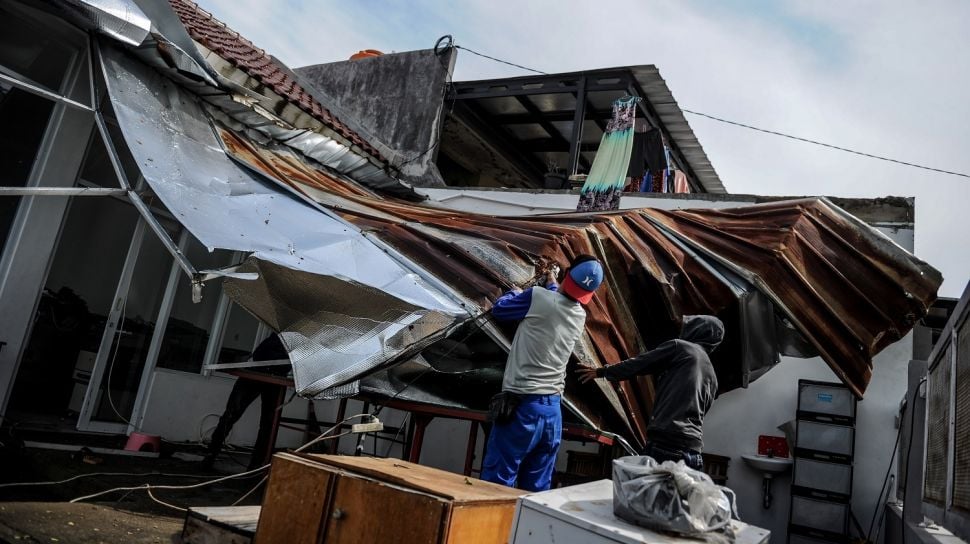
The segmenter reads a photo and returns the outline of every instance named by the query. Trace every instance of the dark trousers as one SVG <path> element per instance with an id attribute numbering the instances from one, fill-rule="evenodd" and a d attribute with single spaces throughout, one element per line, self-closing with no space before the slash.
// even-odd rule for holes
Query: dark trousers
<path id="1" fill-rule="evenodd" d="M 268 463 L 267 453 L 270 446 L 269 442 L 276 411 L 279 406 L 283 386 L 240 378 L 236 380 L 227 402 L 225 411 L 222 415 L 216 428 L 213 433 L 208 450 L 209 456 L 213 457 L 218 454 L 234 424 L 240 419 L 248 407 L 257 397 L 261 398 L 261 404 L 259 428 L 249 465 L 249 469 L 255 469 Z"/>
<path id="2" fill-rule="evenodd" d="M 676 462 L 683 461 L 688 467 L 699 471 L 703 471 L 703 461 L 701 453 L 691 450 L 654 442 L 648 442 L 644 449 L 643 454 L 652 458 L 659 463 L 670 461 Z"/>

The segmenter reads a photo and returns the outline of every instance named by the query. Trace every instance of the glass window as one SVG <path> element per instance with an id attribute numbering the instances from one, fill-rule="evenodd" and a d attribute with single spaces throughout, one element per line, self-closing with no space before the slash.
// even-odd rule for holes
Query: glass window
<path id="1" fill-rule="evenodd" d="M 217 357 L 217 363 L 229 363 L 242 362 L 248 360 L 254 348 L 259 328 L 259 321 L 247 311 L 235 303 L 231 303 L 221 343 Z"/>
<path id="2" fill-rule="evenodd" d="M 35 316 L 30 339 L 25 350 L 13 390 L 10 408 L 30 412 L 62 415 L 69 410 L 79 413 L 87 384 L 84 380 L 92 371 L 135 226 L 139 217 L 137 211 L 126 203 L 111 197 L 74 198 L 62 229 L 62 233 Z"/>
<path id="3" fill-rule="evenodd" d="M 0 128 L 0 166 L 0 185 L 22 187 L 26 185 L 39 150 L 54 106 L 53 102 L 2 83 L 0 83 Z M 4 246 L 19 204 L 21 197 L 0 196 L 0 254 Z"/>
<path id="4" fill-rule="evenodd" d="M 182 274 L 178 279 L 178 285 L 157 363 L 157 367 L 196 373 L 201 372 L 214 318 L 220 303 L 222 287 L 222 278 L 207 281 L 204 287 L 202 301 L 198 303 L 192 303 L 192 286 L 190 280 Z M 192 237 L 185 253 L 189 260 L 197 270 L 215 269 L 231 264 L 232 252 L 221 250 L 210 252 Z"/>
<path id="5" fill-rule="evenodd" d="M 53 19 L 49 16 L 15 2 L 4 2 L 0 9 L 0 65 L 7 74 L 30 83 L 37 84 L 53 92 L 60 92 L 65 74 L 74 61 L 78 51 L 75 45 L 67 42 L 52 28 L 39 21 Z"/>
<path id="6" fill-rule="evenodd" d="M 130 417 L 155 329 L 157 318 L 171 267 L 172 257 L 154 232 L 146 226 L 142 238 L 127 294 L 124 301 L 118 327 L 107 360 L 107 365 L 98 391 L 92 420 L 121 423 Z M 162 221 L 163 226 L 171 236 L 176 235 L 176 224 Z"/>
<path id="7" fill-rule="evenodd" d="M 117 188 L 121 186 L 110 161 L 106 147 L 97 128 L 93 127 L 91 142 L 81 174 L 81 179 L 91 184 L 108 188 Z M 118 128 L 112 122 L 107 121 L 108 131 L 119 157 L 127 177 L 131 183 L 137 183 L 140 176 L 140 171 L 123 138 Z"/>

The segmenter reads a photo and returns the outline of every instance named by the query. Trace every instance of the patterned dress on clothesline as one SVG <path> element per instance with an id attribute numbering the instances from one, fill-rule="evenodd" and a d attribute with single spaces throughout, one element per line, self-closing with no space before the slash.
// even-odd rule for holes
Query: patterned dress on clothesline
<path id="1" fill-rule="evenodd" d="M 577 211 L 598 211 L 618 209 L 620 197 L 624 188 L 632 152 L 634 133 L 634 122 L 636 107 L 641 98 L 632 96 L 616 100 L 613 104 L 612 117 L 607 126 L 588 176 L 581 190 Z"/>

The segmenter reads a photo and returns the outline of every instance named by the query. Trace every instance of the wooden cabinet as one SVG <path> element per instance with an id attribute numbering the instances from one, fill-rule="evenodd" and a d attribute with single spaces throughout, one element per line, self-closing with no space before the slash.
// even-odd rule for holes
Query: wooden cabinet
<path id="1" fill-rule="evenodd" d="M 525 492 L 400 460 L 326 455 L 305 455 L 282 453 L 274 457 L 255 539 L 256 544 L 380 543 L 435 544 L 500 544 L 508 541 L 517 499 Z"/>

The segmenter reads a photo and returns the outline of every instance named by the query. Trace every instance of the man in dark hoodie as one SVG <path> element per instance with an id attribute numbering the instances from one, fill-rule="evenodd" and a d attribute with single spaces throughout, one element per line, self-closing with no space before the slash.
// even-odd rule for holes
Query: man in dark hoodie
<path id="1" fill-rule="evenodd" d="M 703 419 L 716 396 L 718 384 L 709 355 L 722 341 L 724 334 L 723 323 L 713 315 L 684 316 L 680 338 L 663 342 L 655 349 L 613 365 L 594 369 L 588 367 L 577 370 L 581 383 L 597 378 L 605 378 L 614 382 L 642 375 L 654 375 L 655 396 L 654 407 L 647 430 L 647 443 L 643 453 L 659 461 L 683 461 L 691 468 L 702 470 L 703 430 Z"/>

